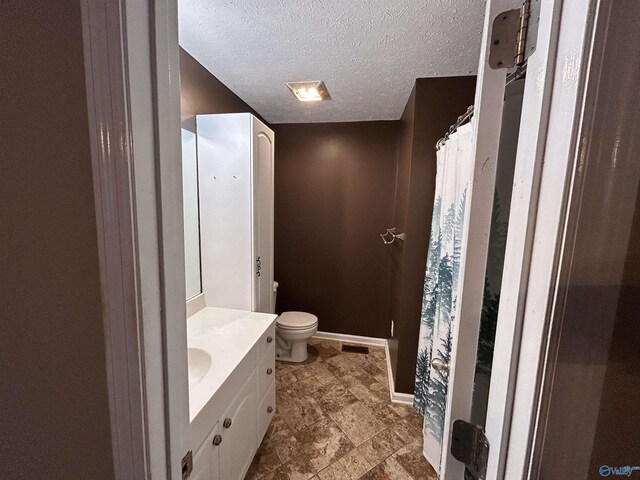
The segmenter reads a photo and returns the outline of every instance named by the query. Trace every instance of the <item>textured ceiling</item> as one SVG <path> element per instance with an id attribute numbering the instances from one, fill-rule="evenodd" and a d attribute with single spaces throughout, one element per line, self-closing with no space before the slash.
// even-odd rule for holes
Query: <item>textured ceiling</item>
<path id="1" fill-rule="evenodd" d="M 196 59 L 271 123 L 382 120 L 399 119 L 416 78 L 476 74 L 484 11 L 485 0 L 179 0 L 180 44 Z M 314 103 L 298 102 L 286 87 L 286 81 L 324 80 L 332 97 L 330 101 Z"/>

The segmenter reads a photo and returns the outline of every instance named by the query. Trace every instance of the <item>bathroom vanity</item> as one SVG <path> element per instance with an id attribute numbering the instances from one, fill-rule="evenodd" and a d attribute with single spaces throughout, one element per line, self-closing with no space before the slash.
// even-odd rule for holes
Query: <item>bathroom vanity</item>
<path id="1" fill-rule="evenodd" d="M 275 357 L 276 345 L 273 268 L 273 132 L 250 113 L 215 115 L 199 115 L 196 119 L 197 134 L 183 129 L 183 198 L 185 238 L 185 267 L 187 294 L 187 332 L 189 391 L 189 407 L 188 448 L 192 455 L 190 480 L 243 480 L 275 412 Z"/>
<path id="2" fill-rule="evenodd" d="M 206 307 L 189 317 L 187 324 L 189 363 L 189 405 L 190 409 L 189 448 L 193 453 L 193 471 L 189 479 L 206 480 L 242 480 L 245 475 L 275 412 L 275 315 L 229 309 Z"/>

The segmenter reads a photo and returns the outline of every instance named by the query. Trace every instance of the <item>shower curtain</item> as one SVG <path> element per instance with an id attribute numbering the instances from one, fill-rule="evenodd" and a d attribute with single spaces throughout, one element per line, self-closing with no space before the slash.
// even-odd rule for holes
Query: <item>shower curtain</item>
<path id="1" fill-rule="evenodd" d="M 420 338 L 417 363 L 414 408 L 424 416 L 423 432 L 425 456 L 435 470 L 439 471 L 443 429 L 449 379 L 447 372 L 434 370 L 431 363 L 434 358 L 442 359 L 446 363 L 450 362 L 453 324 L 457 321 L 456 310 L 459 275 L 464 259 L 461 255 L 467 205 L 467 192 L 470 187 L 473 170 L 472 145 L 472 122 L 458 128 L 437 152 L 437 163 L 436 186 L 422 303 Z"/>

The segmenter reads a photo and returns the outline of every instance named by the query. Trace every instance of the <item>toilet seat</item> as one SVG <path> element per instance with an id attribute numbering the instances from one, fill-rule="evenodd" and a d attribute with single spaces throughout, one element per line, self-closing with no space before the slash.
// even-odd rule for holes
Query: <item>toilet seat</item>
<path id="1" fill-rule="evenodd" d="M 318 322 L 317 316 L 305 312 L 293 311 L 283 312 L 276 320 L 276 325 L 281 328 L 287 330 L 302 330 L 311 328 L 317 326 Z"/>

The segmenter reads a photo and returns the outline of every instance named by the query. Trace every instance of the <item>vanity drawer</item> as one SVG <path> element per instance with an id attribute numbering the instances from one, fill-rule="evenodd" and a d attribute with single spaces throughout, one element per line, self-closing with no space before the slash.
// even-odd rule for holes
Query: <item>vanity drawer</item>
<path id="1" fill-rule="evenodd" d="M 269 387 L 271 383 L 273 383 L 275 379 L 275 352 L 270 349 L 268 349 L 260 359 L 257 366 L 258 390 L 257 398 L 262 399 Z"/>
<path id="2" fill-rule="evenodd" d="M 260 444 L 266 432 L 275 413 L 276 407 L 276 401 L 275 382 L 272 382 L 267 389 L 267 391 L 264 397 L 260 402 L 258 408 L 258 432 L 257 444 Z"/>
<path id="3" fill-rule="evenodd" d="M 275 325 L 275 320 L 274 320 L 257 342 L 258 354 L 258 360 L 262 359 L 267 351 L 272 352 L 275 359 L 275 346 L 276 342 Z"/>

